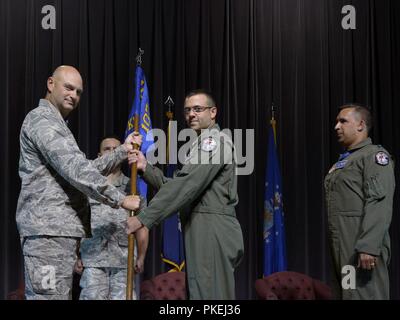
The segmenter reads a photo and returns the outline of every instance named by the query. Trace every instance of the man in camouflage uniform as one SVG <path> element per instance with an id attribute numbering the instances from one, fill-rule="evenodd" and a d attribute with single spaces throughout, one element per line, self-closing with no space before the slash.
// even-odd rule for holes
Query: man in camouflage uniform
<path id="1" fill-rule="evenodd" d="M 70 299 L 74 264 L 76 260 L 76 246 L 81 237 L 89 235 L 89 223 L 90 213 L 87 195 L 102 203 L 115 208 L 123 207 L 130 210 L 136 210 L 139 206 L 139 198 L 126 195 L 113 186 L 107 183 L 106 175 L 127 158 L 127 152 L 132 149 L 132 135 L 115 151 L 90 162 L 79 149 L 65 119 L 78 105 L 83 88 L 81 75 L 74 67 L 62 66 L 55 70 L 52 76 L 47 81 L 47 93 L 45 99 L 41 99 L 38 107 L 28 113 L 22 125 L 20 136 L 20 153 L 19 172 L 22 182 L 17 207 L 16 218 L 24 257 L 25 275 L 25 293 L 27 299 Z"/>
<path id="2" fill-rule="evenodd" d="M 337 123 L 335 127 L 339 142 L 345 147 L 345 152 L 333 166 L 325 178 L 325 184 L 328 218 L 330 247 L 333 264 L 333 276 L 334 294 L 337 299 L 389 299 L 389 287 L 388 266 L 390 258 L 390 239 L 388 230 L 391 222 L 394 188 L 395 190 L 394 167 L 393 162 L 387 151 L 381 146 L 372 144 L 371 140 L 368 136 L 372 121 L 370 112 L 367 108 L 357 105 L 343 105 L 337 119 Z M 353 266 L 356 272 L 352 274 L 350 270 L 348 266 Z"/>
<path id="3" fill-rule="evenodd" d="M 148 206 L 136 216 L 128 218 L 128 232 L 134 232 L 142 227 L 150 229 L 175 212 L 179 211 L 184 235 L 188 295 L 190 299 L 235 299 L 234 271 L 241 261 L 243 254 L 243 239 L 241 227 L 237 219 L 234 207 L 238 202 L 236 168 L 232 141 L 220 131 L 219 127 L 215 122 L 217 111 L 214 100 L 208 92 L 198 90 L 188 94 L 185 100 L 184 109 L 185 118 L 189 127 L 197 132 L 197 137 L 191 147 L 184 165 L 180 171 L 176 172 L 174 178 L 166 178 L 159 169 L 147 163 L 142 153 L 134 151 L 129 157 L 130 163 L 136 161 L 145 181 L 155 188 L 159 190 Z"/>
<path id="4" fill-rule="evenodd" d="M 84 268 L 80 283 L 82 289 L 80 295 L 80 300 L 124 300 L 126 296 L 128 240 L 125 230 L 128 213 L 124 208 L 115 209 L 90 199 L 91 213 L 91 222 L 92 238 L 82 239 L 80 246 L 80 252 L 82 263 Z M 130 179 L 123 174 L 121 170 L 121 166 L 117 166 L 107 177 L 107 181 L 125 194 L 130 194 Z M 135 256 L 135 271 L 137 274 L 143 272 L 143 266 L 148 243 L 148 234 L 144 237 L 142 237 L 136 242 L 139 254 L 137 260 Z M 121 144 L 116 136 L 111 135 L 104 138 L 101 142 L 98 156 L 101 157 L 117 149 Z M 145 205 L 145 201 L 141 201 L 141 209 Z M 136 300 L 135 292 L 133 291 L 134 300 Z"/>

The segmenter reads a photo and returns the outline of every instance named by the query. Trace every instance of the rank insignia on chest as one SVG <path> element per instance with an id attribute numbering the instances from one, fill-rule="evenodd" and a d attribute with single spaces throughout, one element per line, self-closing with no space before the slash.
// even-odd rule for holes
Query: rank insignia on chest
<path id="1" fill-rule="evenodd" d="M 213 137 L 209 137 L 204 139 L 203 140 L 201 144 L 201 149 L 204 151 L 208 152 L 212 151 L 217 147 L 217 143 L 215 139 Z"/>
<path id="2" fill-rule="evenodd" d="M 340 160 L 342 161 L 338 161 L 335 165 L 335 169 L 340 169 L 344 168 L 348 160 Z"/>
<path id="3" fill-rule="evenodd" d="M 380 151 L 382 152 L 379 152 L 375 155 L 375 159 L 376 163 L 380 165 L 385 166 L 389 164 L 389 157 L 387 153 Z"/>

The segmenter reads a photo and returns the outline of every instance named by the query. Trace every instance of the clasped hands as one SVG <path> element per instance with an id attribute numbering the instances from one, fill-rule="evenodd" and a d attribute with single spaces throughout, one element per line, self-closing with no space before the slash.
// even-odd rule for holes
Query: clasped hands
<path id="1" fill-rule="evenodd" d="M 127 137 L 124 143 L 125 148 L 128 153 L 128 161 L 131 166 L 133 163 L 137 163 L 137 169 L 142 172 L 144 172 L 146 168 L 147 162 L 142 152 L 133 148 L 136 143 L 139 147 L 142 145 L 142 141 L 143 137 L 139 133 L 135 131 Z M 141 223 L 137 217 L 133 216 L 127 218 L 127 224 L 126 231 L 128 235 L 135 232 L 142 228 L 148 229 Z M 140 204 L 140 200 L 139 196 L 130 196 L 126 197 L 122 206 L 126 209 L 135 211 L 139 209 Z M 130 202 L 125 205 L 125 201 Z"/>

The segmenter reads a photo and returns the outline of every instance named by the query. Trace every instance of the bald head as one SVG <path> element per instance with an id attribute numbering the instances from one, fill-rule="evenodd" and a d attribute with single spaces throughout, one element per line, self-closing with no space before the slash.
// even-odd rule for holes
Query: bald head
<path id="1" fill-rule="evenodd" d="M 64 119 L 66 118 L 72 110 L 73 110 L 78 106 L 83 89 L 83 82 L 81 76 L 79 72 L 75 67 L 63 65 L 56 68 L 51 77 L 48 78 L 47 83 L 47 92 L 46 99 L 50 101 L 60 112 Z"/>
<path id="2" fill-rule="evenodd" d="M 66 74 L 74 74 L 80 77 L 81 81 L 83 81 L 79 72 L 75 67 L 66 65 L 61 65 L 55 69 L 52 75 L 53 78 L 60 78 L 64 76 Z"/>

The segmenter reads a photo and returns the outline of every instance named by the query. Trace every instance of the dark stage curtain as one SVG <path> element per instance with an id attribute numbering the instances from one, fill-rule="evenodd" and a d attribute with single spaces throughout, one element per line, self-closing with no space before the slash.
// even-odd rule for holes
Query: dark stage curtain
<path id="1" fill-rule="evenodd" d="M 19 132 L 24 117 L 44 95 L 46 79 L 59 64 L 75 65 L 81 72 L 85 83 L 81 104 L 71 117 L 70 125 L 81 148 L 91 158 L 96 157 L 99 139 L 106 133 L 113 132 L 122 136 L 132 101 L 135 58 L 139 47 L 144 49 L 143 65 L 149 86 L 153 127 L 166 129 L 167 120 L 163 103 L 169 94 L 176 101 L 175 112 L 179 125 L 183 128 L 182 102 L 186 91 L 200 87 L 209 89 L 215 94 L 219 107 L 219 122 L 222 128 L 255 129 L 255 168 L 253 174 L 239 177 L 239 203 L 237 213 L 244 232 L 245 257 L 237 272 L 237 299 L 255 299 L 254 280 L 262 276 L 263 239 L 263 201 L 268 122 L 272 101 L 277 105 L 279 155 L 281 163 L 289 269 L 307 274 L 325 281 L 329 281 L 326 216 L 324 203 L 323 178 L 336 159 L 340 150 L 336 143 L 333 128 L 338 106 L 346 102 L 354 101 L 370 105 L 375 115 L 373 141 L 382 144 L 399 160 L 400 150 L 400 58 L 400 1 L 394 0 L 172 0 L 0 0 L 0 141 L 1 145 L 0 242 L 0 298 L 18 287 L 21 280 L 22 262 L 19 239 L 15 223 L 15 214 L 20 185 L 18 174 Z M 391 280 L 392 298 L 400 298 L 399 253 L 399 196 L 396 192 L 391 230 L 392 243 Z M 144 278 L 148 278 L 163 271 L 160 257 L 161 227 L 152 231 Z M 342 30 L 342 7 L 348 3 L 356 7 L 356 30 Z M 56 30 L 42 30 L 42 7 L 49 4 L 56 7 Z"/>

